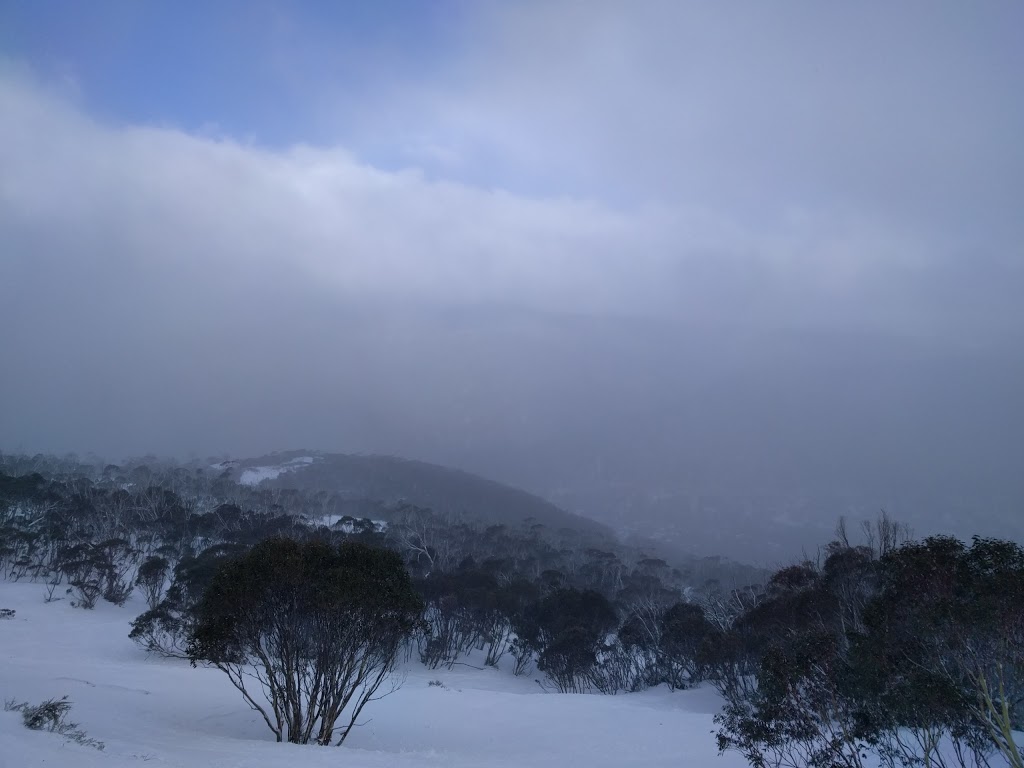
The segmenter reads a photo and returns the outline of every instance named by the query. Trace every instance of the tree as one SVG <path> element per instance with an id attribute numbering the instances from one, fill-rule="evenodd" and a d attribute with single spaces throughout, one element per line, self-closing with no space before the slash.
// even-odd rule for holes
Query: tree
<path id="1" fill-rule="evenodd" d="M 457 553 L 452 529 L 455 521 L 449 516 L 440 516 L 428 510 L 404 505 L 396 514 L 387 531 L 389 537 L 404 551 L 408 552 L 413 567 L 427 575 L 436 570 L 449 571 L 457 562 Z"/>
<path id="2" fill-rule="evenodd" d="M 1010 542 L 976 539 L 970 548 L 950 537 L 934 537 L 919 543 L 898 543 L 891 526 L 880 526 L 882 546 L 853 547 L 842 537 L 831 547 L 821 571 L 811 563 L 782 569 L 771 578 L 761 601 L 741 615 L 713 647 L 715 683 L 725 698 L 725 709 L 717 716 L 719 748 L 739 750 L 754 766 L 862 766 L 870 758 L 883 766 L 985 766 L 996 752 L 1012 767 L 1024 768 L 1015 738 L 1024 716 L 1024 549 Z"/>
<path id="3" fill-rule="evenodd" d="M 133 621 L 129 637 L 147 651 L 169 657 L 180 658 L 187 657 L 187 645 L 196 621 L 195 611 L 205 592 L 226 560 L 242 555 L 247 550 L 244 546 L 236 544 L 218 544 L 206 549 L 198 555 L 185 557 L 174 567 L 174 577 L 171 585 L 157 605 L 144 612 Z M 150 566 L 156 570 L 160 566 Z"/>
<path id="4" fill-rule="evenodd" d="M 1022 758 L 1013 734 L 1024 722 L 1024 548 L 1009 542 L 976 538 L 970 548 L 952 537 L 932 537 L 887 553 L 882 559 L 881 587 L 864 614 L 868 632 L 855 646 L 863 677 L 875 684 L 868 689 L 873 711 L 883 723 L 887 717 L 912 734 L 924 752 L 945 737 L 971 754 L 998 751 L 1010 765 L 1022 768 Z M 893 741 L 893 750 L 904 752 L 904 744 Z"/>
<path id="5" fill-rule="evenodd" d="M 617 617 L 611 604 L 604 596 L 593 590 L 558 589 L 544 597 L 532 610 L 527 612 L 526 621 L 517 629 L 518 639 L 533 647 L 538 653 L 537 667 L 549 677 L 560 692 L 585 692 L 595 683 L 594 671 L 609 634 L 617 628 Z"/>
<path id="6" fill-rule="evenodd" d="M 488 649 L 484 663 L 493 667 L 506 651 L 511 637 L 511 626 L 508 615 L 514 608 L 514 601 L 507 587 L 500 587 L 492 574 L 475 568 L 470 561 L 453 574 L 436 572 L 417 582 L 418 590 L 426 602 L 426 617 L 431 631 L 419 637 L 421 662 L 433 669 L 443 663 L 451 668 L 459 657 L 475 648 L 479 650 Z"/>
<path id="7" fill-rule="evenodd" d="M 334 740 L 338 720 L 347 708 L 349 716 L 336 743 L 341 745 L 363 709 L 394 670 L 400 647 L 420 627 L 423 605 L 398 554 L 349 541 L 336 548 L 321 542 L 274 538 L 259 543 L 247 553 L 222 565 L 196 608 L 196 622 L 187 651 L 193 663 L 207 662 L 224 672 L 252 708 L 260 713 L 279 741 L 328 745 Z M 249 689 L 260 686 L 270 707 Z"/>
<path id="8" fill-rule="evenodd" d="M 145 596 L 150 609 L 155 610 L 161 601 L 168 572 L 171 564 L 164 558 L 157 555 L 152 555 L 141 564 L 137 572 L 136 581 L 137 586 L 141 588 Z"/>
<path id="9" fill-rule="evenodd" d="M 867 741 L 858 724 L 856 702 L 848 695 L 848 666 L 839 598 L 830 590 L 830 583 L 812 562 L 807 562 L 779 569 L 769 580 L 762 599 L 738 618 L 723 636 L 706 635 L 700 655 L 712 668 L 713 682 L 725 699 L 723 710 L 715 717 L 719 749 L 739 751 L 752 765 L 768 768 L 800 768 L 807 766 L 858 768 L 864 765 Z"/>
<path id="10" fill-rule="evenodd" d="M 723 710 L 714 720 L 720 726 L 717 736 L 719 750 L 738 750 L 753 765 L 762 768 L 861 768 L 867 764 L 870 737 L 860 727 L 856 700 L 847 695 L 845 662 L 835 632 L 811 627 L 769 646 L 758 661 L 755 687 L 744 694 L 727 696 Z"/>
<path id="11" fill-rule="evenodd" d="M 666 680 L 672 689 L 681 689 L 700 681 L 702 677 L 702 667 L 701 650 L 709 640 L 720 633 L 705 617 L 703 609 L 698 605 L 690 603 L 680 602 L 668 609 L 661 618 L 660 627 L 660 649 Z"/>

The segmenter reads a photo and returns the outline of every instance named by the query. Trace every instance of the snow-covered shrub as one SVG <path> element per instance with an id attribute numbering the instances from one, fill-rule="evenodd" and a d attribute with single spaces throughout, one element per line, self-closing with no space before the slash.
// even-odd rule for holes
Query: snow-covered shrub
<path id="1" fill-rule="evenodd" d="M 18 703 L 12 699 L 5 702 L 5 711 L 16 711 L 21 713 L 25 727 L 34 730 L 43 730 L 57 733 L 67 739 L 83 746 L 89 746 L 102 751 L 105 747 L 104 743 L 88 736 L 78 725 L 65 719 L 70 711 L 72 705 L 67 696 L 58 699 L 52 698 L 33 706 L 25 702 Z"/>

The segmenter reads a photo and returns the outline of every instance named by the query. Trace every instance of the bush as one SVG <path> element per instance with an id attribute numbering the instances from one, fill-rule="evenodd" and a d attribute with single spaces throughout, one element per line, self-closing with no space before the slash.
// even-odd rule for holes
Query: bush
<path id="1" fill-rule="evenodd" d="M 701 650 L 716 638 L 717 630 L 707 619 L 702 608 L 695 604 L 680 602 L 669 608 L 661 617 L 660 628 L 660 648 L 666 681 L 672 689 L 681 689 L 700 682 L 703 676 L 704 668 Z"/>
<path id="2" fill-rule="evenodd" d="M 1024 550 L 1012 542 L 976 538 L 971 546 L 950 537 L 935 537 L 886 549 L 881 556 L 868 549 L 833 546 L 822 570 L 811 564 L 782 569 L 771 579 L 762 600 L 745 612 L 705 656 L 713 670 L 714 682 L 725 698 L 725 708 L 716 718 L 719 748 L 739 750 L 753 765 L 861 766 L 876 761 L 884 765 L 987 765 L 996 753 L 1013 768 L 1024 768 L 1015 733 L 1024 723 Z"/>
<path id="3" fill-rule="evenodd" d="M 537 651 L 537 668 L 546 674 L 560 692 L 583 692 L 591 689 L 595 682 L 595 670 L 600 652 L 604 650 L 607 636 L 616 629 L 617 619 L 614 609 L 607 599 L 595 590 L 556 589 L 528 609 L 517 620 L 517 642 L 513 651 L 518 655 L 521 649 Z"/>
<path id="4" fill-rule="evenodd" d="M 193 613 L 203 594 L 224 562 L 245 552 L 246 548 L 240 545 L 220 544 L 205 549 L 198 555 L 183 558 L 175 568 L 173 582 L 157 605 L 144 612 L 133 621 L 129 637 L 147 651 L 171 658 L 187 658 L 187 643 L 195 622 Z M 150 586 L 142 585 L 149 602 L 153 596 L 149 588 L 156 589 L 157 576 L 163 567 L 160 558 L 149 558 L 140 568 L 140 577 Z"/>
<path id="5" fill-rule="evenodd" d="M 136 578 L 136 584 L 143 592 L 150 610 L 155 610 L 163 597 L 163 590 L 170 567 L 169 561 L 157 555 L 151 555 L 139 567 Z"/>
<path id="6" fill-rule="evenodd" d="M 104 743 L 90 737 L 74 723 L 65 720 L 72 706 L 65 696 L 60 699 L 49 699 L 37 705 L 30 705 L 26 702 L 17 703 L 13 700 L 5 701 L 5 711 L 16 711 L 21 712 L 24 726 L 32 730 L 44 730 L 57 733 L 69 740 L 84 746 L 89 746 L 102 751 L 105 747 Z"/>
<path id="7" fill-rule="evenodd" d="M 342 743 L 362 710 L 393 671 L 401 647 L 414 632 L 422 628 L 423 605 L 398 554 L 349 541 L 336 548 L 321 542 L 302 542 L 279 538 L 260 542 L 247 553 L 222 565 L 198 604 L 188 651 L 192 662 L 207 661 L 225 673 L 253 709 L 260 712 L 279 742 L 332 744 L 338 720 L 346 709 L 350 716 L 336 743 Z M 256 677 L 269 705 L 246 688 Z"/>

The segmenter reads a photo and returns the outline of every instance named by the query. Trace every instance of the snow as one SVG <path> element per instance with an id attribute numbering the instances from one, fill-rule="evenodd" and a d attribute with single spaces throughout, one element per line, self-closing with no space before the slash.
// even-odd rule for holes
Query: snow
<path id="1" fill-rule="evenodd" d="M 282 474 L 312 464 L 316 459 L 310 455 L 293 459 L 281 465 L 273 466 L 264 466 L 248 468 L 243 471 L 239 479 L 239 483 L 245 485 L 257 485 L 265 480 L 275 479 Z"/>
<path id="2" fill-rule="evenodd" d="M 287 470 L 282 467 L 257 467 L 244 470 L 238 482 L 244 485 L 256 485 L 265 480 L 275 479 Z"/>
<path id="3" fill-rule="evenodd" d="M 71 717 L 88 735 L 105 743 L 104 751 L 65 742 L 55 733 L 27 731 L 16 712 L 0 712 L 0 768 L 67 766 L 122 768 L 137 766 L 235 768 L 395 767 L 447 766 L 467 768 L 526 766 L 568 768 L 575 766 L 718 766 L 725 768 L 745 765 L 736 753 L 717 757 L 711 722 L 719 702 L 710 688 L 675 693 L 662 689 L 635 694 L 612 696 L 544 693 L 531 677 L 518 679 L 506 671 L 458 666 L 453 670 L 429 670 L 414 662 L 408 665 L 405 685 L 392 695 L 368 705 L 360 726 L 341 748 L 277 744 L 257 713 L 250 710 L 222 673 L 144 654 L 127 638 L 130 621 L 146 607 L 137 597 L 121 608 L 102 602 L 92 612 L 70 607 L 68 600 L 45 604 L 41 584 L 0 582 L 0 607 L 17 610 L 13 618 L 0 620 L 0 697 L 33 703 L 67 694 L 73 703 Z M 442 680 L 444 687 L 429 686 L 431 680 Z"/>
<path id="4" fill-rule="evenodd" d="M 340 532 L 350 534 L 356 530 L 355 519 L 344 520 L 348 516 L 338 515 L 325 515 L 325 516 L 311 520 L 312 523 L 333 528 Z M 388 522 L 383 520 L 370 520 L 373 526 L 375 532 L 381 533 L 387 530 L 388 526 Z"/>

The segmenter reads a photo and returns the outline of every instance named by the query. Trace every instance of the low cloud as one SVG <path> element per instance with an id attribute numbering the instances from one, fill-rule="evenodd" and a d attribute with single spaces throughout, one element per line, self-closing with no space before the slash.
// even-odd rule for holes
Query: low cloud
<path id="1" fill-rule="evenodd" d="M 537 311 L 654 316 L 731 327 L 834 327 L 917 334 L 976 336 L 981 333 L 1020 330 L 1021 316 L 1004 287 L 1021 276 L 1011 255 L 980 248 L 955 251 L 941 241 L 858 214 L 795 210 L 766 222 L 743 223 L 731 210 L 662 202 L 618 208 L 595 197 L 536 197 L 430 178 L 416 168 L 392 172 L 375 169 L 343 149 L 297 146 L 282 150 L 188 134 L 171 128 L 102 125 L 30 80 L 6 77 L 0 88 L 6 119 L 0 133 L 3 167 L 2 218 L 9 237 L 9 268 L 36 274 L 103 275 L 90 289 L 130 293 L 137 282 L 159 281 L 165 294 L 183 300 L 206 284 L 265 298 L 283 282 L 342 302 L 381 299 L 436 305 L 500 305 Z M 969 300 L 948 302 L 946 279 L 952 279 Z M 996 303 L 980 311 L 975 303 L 989 292 Z"/>
<path id="2" fill-rule="evenodd" d="M 1024 224 L 1016 209 L 1024 171 L 1020 98 L 968 34 L 954 35 L 957 13 L 928 20 L 903 52 L 910 16 L 882 29 L 883 62 L 858 43 L 872 26 L 864 15 L 817 11 L 794 26 L 758 10 L 734 25 L 714 10 L 679 11 L 677 4 L 620 4 L 487 6 L 466 23 L 466 42 L 428 82 L 401 72 L 337 131 L 338 144 L 271 146 L 165 126 L 124 124 L 94 116 L 84 102 L 7 65 L 0 73 L 0 324 L 5 330 L 0 402 L 0 449 L 247 454 L 296 446 L 398 453 L 461 465 L 543 491 L 602 481 L 659 486 L 887 488 L 945 481 L 1018 494 L 1024 335 Z M 395 149 L 389 163 L 367 160 L 381 144 Z"/>

